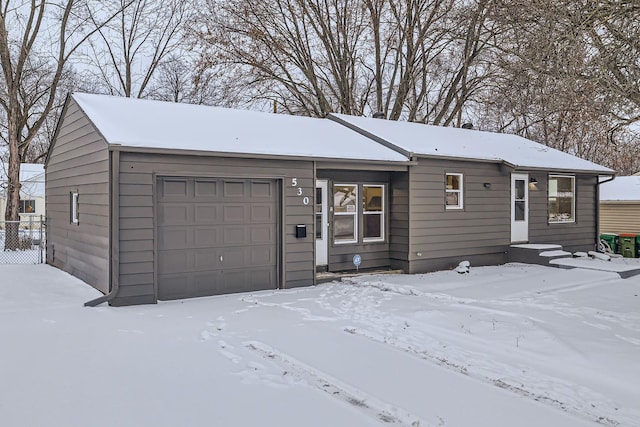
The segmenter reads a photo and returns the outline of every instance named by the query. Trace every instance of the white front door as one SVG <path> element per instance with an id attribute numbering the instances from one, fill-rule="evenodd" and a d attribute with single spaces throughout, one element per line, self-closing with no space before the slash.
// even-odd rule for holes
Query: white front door
<path id="1" fill-rule="evenodd" d="M 528 174 L 514 174 L 511 175 L 511 242 L 528 242 L 528 215 L 529 211 L 528 200 Z"/>
<path id="2" fill-rule="evenodd" d="M 328 188 L 328 180 L 316 180 L 316 187 L 315 210 L 315 228 L 316 250 L 316 266 L 326 266 L 328 259 L 328 218 L 327 214 L 328 208 L 328 196 L 327 192 Z"/>

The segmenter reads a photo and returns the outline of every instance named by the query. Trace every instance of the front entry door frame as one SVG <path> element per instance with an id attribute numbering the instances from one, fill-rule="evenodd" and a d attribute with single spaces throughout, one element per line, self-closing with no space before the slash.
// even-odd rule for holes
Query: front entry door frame
<path id="1" fill-rule="evenodd" d="M 315 257 L 316 262 L 316 266 L 328 266 L 328 241 L 329 243 L 328 233 L 329 229 L 328 225 L 328 180 L 316 180 L 315 221 L 315 231 L 316 253 Z"/>
<path id="2" fill-rule="evenodd" d="M 529 202 L 528 174 L 520 173 L 511 173 L 511 243 L 521 243 L 528 242 Z"/>

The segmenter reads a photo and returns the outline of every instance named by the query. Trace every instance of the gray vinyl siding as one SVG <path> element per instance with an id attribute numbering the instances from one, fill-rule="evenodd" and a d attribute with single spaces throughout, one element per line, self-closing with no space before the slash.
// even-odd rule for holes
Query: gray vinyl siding
<path id="1" fill-rule="evenodd" d="M 57 267 L 81 279 L 104 293 L 109 292 L 109 153 L 106 143 L 74 101 L 69 100 L 52 146 L 46 170 L 47 254 L 47 263 Z M 70 192 L 79 192 L 79 224 L 72 224 L 70 218 Z"/>
<path id="2" fill-rule="evenodd" d="M 329 217 L 329 224 L 328 270 L 333 272 L 356 270 L 353 261 L 353 256 L 357 254 L 361 255 L 362 262 L 359 269 L 375 269 L 388 268 L 391 264 L 389 256 L 389 176 L 389 172 L 358 171 L 354 172 L 342 170 L 317 170 L 318 179 L 328 179 L 329 183 L 328 194 L 330 207 L 333 205 L 333 184 L 369 184 L 385 186 L 385 221 L 386 239 L 382 242 L 362 242 L 362 209 L 360 201 L 357 215 L 359 238 L 359 243 L 353 243 L 337 244 L 333 242 L 333 220 L 330 208 Z M 359 189 L 358 196 L 362 196 Z"/>
<path id="3" fill-rule="evenodd" d="M 454 161 L 431 159 L 420 159 L 418 164 L 410 167 L 409 184 L 409 226 L 410 234 L 408 248 L 409 272 L 414 273 L 430 271 L 452 267 L 461 261 L 469 259 L 474 265 L 503 263 L 510 240 L 510 174 L 497 164 L 490 163 Z M 445 205 L 445 173 L 463 173 L 463 210 L 446 210 Z M 398 227 L 402 226 L 403 215 L 399 215 Z M 484 183 L 492 184 L 490 188 L 485 188 Z M 397 251 L 398 257 L 403 252 Z"/>
<path id="4" fill-rule="evenodd" d="M 529 191 L 530 204 L 529 217 L 529 243 L 545 243 L 562 245 L 564 250 L 573 252 L 578 251 L 594 250 L 595 246 L 596 224 L 596 216 L 597 208 L 595 200 L 595 187 L 598 177 L 575 175 L 575 223 L 548 223 L 548 174 L 537 172 L 529 172 L 530 177 L 535 177 L 538 181 L 538 191 Z M 556 175 L 569 176 L 574 176 L 573 174 L 568 173 Z"/>
<path id="5" fill-rule="evenodd" d="M 640 233 L 640 202 L 628 201 L 602 201 L 600 204 L 600 233 Z"/>
<path id="6" fill-rule="evenodd" d="M 313 175 L 313 162 L 300 161 L 246 159 L 199 156 L 120 152 L 119 256 L 120 260 L 119 293 L 113 304 L 121 305 L 156 301 L 154 261 L 155 211 L 155 179 L 159 176 L 186 176 L 233 178 L 263 178 L 282 179 L 284 195 L 281 205 L 284 212 L 281 237 L 284 241 L 284 288 L 313 285 L 315 272 L 313 227 L 314 221 L 314 209 L 313 198 L 315 185 Z M 295 228 L 296 224 L 306 224 L 308 231 L 306 238 L 295 238 Z M 309 205 L 303 205 L 303 196 L 309 197 Z M 297 178 L 298 186 L 292 187 L 292 178 Z M 297 195 L 297 187 L 303 188 L 303 195 Z"/>
<path id="7" fill-rule="evenodd" d="M 391 268 L 405 271 L 409 271 L 408 264 L 409 241 L 410 237 L 409 226 L 409 173 L 403 172 L 393 172 L 390 177 L 390 184 L 389 199 L 390 203 L 389 216 L 389 255 Z"/>

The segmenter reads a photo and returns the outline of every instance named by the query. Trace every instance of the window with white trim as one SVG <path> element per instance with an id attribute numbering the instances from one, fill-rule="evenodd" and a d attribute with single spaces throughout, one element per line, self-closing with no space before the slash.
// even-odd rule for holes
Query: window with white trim
<path id="1" fill-rule="evenodd" d="M 384 185 L 363 185 L 363 242 L 384 241 L 385 232 L 384 225 L 385 221 L 384 190 Z"/>
<path id="2" fill-rule="evenodd" d="M 548 219 L 549 223 L 560 223 L 575 222 L 575 176 L 550 175 L 548 189 Z"/>
<path id="3" fill-rule="evenodd" d="M 79 208 L 78 210 L 79 202 L 79 196 L 77 192 L 73 192 L 71 193 L 70 194 L 70 222 L 74 224 L 78 224 L 79 222 Z"/>
<path id="4" fill-rule="evenodd" d="M 36 204 L 35 200 L 26 200 L 20 199 L 19 204 L 19 213 L 24 214 L 34 214 L 36 209 Z"/>
<path id="5" fill-rule="evenodd" d="M 445 206 L 447 210 L 459 209 L 463 209 L 463 174 L 457 173 L 446 173 L 445 192 Z"/>
<path id="6" fill-rule="evenodd" d="M 357 243 L 358 239 L 357 223 L 358 215 L 358 210 L 357 206 L 358 200 L 358 184 L 335 184 L 333 188 L 333 193 L 334 201 L 333 205 L 334 209 L 333 227 L 334 243 Z"/>

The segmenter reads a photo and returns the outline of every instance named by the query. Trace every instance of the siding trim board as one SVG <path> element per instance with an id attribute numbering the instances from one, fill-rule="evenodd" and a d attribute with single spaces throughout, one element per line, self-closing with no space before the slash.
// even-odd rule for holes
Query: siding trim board
<path id="1" fill-rule="evenodd" d="M 115 144 L 109 144 L 109 151 L 121 151 L 129 153 L 140 153 L 168 155 L 218 157 L 244 159 L 267 160 L 281 160 L 285 159 L 291 161 L 314 161 L 327 162 L 338 165 L 342 164 L 345 169 L 359 169 L 368 170 L 369 168 L 363 165 L 369 165 L 373 168 L 379 167 L 385 170 L 402 169 L 406 169 L 408 161 L 376 160 L 362 160 L 346 158 L 320 157 L 315 157 L 311 158 L 302 156 L 290 155 L 285 157 L 277 154 L 241 153 L 219 151 L 189 150 L 176 148 L 172 149 L 137 147 Z"/>

